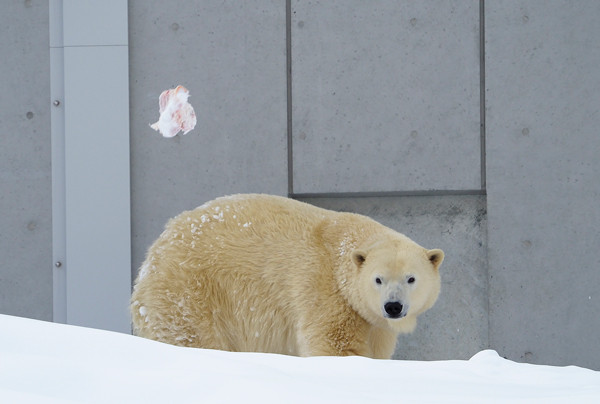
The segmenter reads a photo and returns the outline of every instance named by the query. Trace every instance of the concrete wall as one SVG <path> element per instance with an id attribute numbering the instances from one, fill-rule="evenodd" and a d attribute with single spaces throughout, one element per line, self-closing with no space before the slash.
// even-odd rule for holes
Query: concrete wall
<path id="1" fill-rule="evenodd" d="M 179 7 L 164 7 L 160 1 L 129 1 L 131 103 L 132 233 L 134 272 L 143 259 L 145 250 L 161 231 L 167 219 L 185 209 L 193 208 L 220 195 L 243 192 L 259 192 L 283 195 L 287 193 L 286 24 L 284 2 L 274 0 L 253 2 L 181 2 Z M 196 129 L 187 136 L 165 139 L 147 126 L 158 119 L 158 95 L 164 90 L 183 83 L 191 92 L 190 100 L 196 111 L 198 122 Z"/>
<path id="2" fill-rule="evenodd" d="M 425 246 L 445 249 L 447 258 L 442 268 L 443 290 L 438 304 L 423 317 L 414 335 L 401 337 L 395 357 L 413 359 L 464 359 L 489 346 L 510 359 L 535 363 L 574 364 L 600 369 L 600 354 L 595 336 L 600 332 L 599 260 L 593 252 L 598 245 L 598 147 L 600 77 L 597 73 L 600 6 L 598 2 L 532 1 L 331 1 L 173 2 L 166 8 L 161 1 L 130 0 L 129 11 L 132 246 L 132 276 L 136 274 L 148 246 L 158 236 L 168 218 L 220 195 L 238 192 L 264 192 L 292 196 L 327 208 L 364 213 L 406 234 Z M 13 89 L 15 81 L 26 83 L 15 102 L 2 97 L 1 127 L 3 137 L 0 199 L 4 214 L 0 266 L 0 312 L 47 319 L 51 315 L 50 210 L 48 110 L 47 2 L 28 1 L 14 5 L 0 18 L 15 36 L 2 36 L 2 49 L 23 59 L 18 72 L 5 62 L 1 66 L 2 90 Z M 198 118 L 197 128 L 186 136 L 166 140 L 147 126 L 158 118 L 158 94 L 179 83 L 189 87 Z"/>
<path id="3" fill-rule="evenodd" d="M 477 2 L 454 1 L 400 2 L 389 1 L 351 2 L 339 0 L 319 2 L 292 1 L 291 41 L 292 45 L 292 77 L 294 193 L 440 190 L 467 190 L 481 188 L 480 166 L 479 11 Z"/>
<path id="4" fill-rule="evenodd" d="M 600 148 L 600 48 L 597 41 L 600 36 L 600 3 L 596 1 L 538 1 L 486 1 L 486 48 L 487 152 L 490 296 L 490 345 L 509 358 L 537 363 L 569 364 L 574 363 L 600 369 L 600 350 L 598 346 L 600 327 L 600 257 L 595 253 L 600 243 L 600 189 L 598 152 Z"/>
<path id="5" fill-rule="evenodd" d="M 51 250 L 52 246 L 51 207 L 50 136 L 50 71 L 48 37 L 48 1 L 12 1 L 3 3 L 0 18 L 2 30 L 0 37 L 0 90 L 3 94 L 0 98 L 0 213 L 0 307 L 0 313 L 18 315 L 47 320 L 52 320 L 52 275 Z"/>

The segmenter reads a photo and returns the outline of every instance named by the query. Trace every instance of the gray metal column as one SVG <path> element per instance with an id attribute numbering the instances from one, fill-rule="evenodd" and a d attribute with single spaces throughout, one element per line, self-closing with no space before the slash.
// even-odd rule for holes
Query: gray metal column
<path id="1" fill-rule="evenodd" d="M 55 264 L 54 289 L 54 317 L 56 321 L 123 332 L 130 332 L 130 321 L 127 308 L 131 288 L 129 121 L 127 0 L 105 0 L 85 1 L 51 1 L 51 90 L 53 106 L 52 125 L 53 155 L 53 215 L 54 239 L 53 252 Z"/>

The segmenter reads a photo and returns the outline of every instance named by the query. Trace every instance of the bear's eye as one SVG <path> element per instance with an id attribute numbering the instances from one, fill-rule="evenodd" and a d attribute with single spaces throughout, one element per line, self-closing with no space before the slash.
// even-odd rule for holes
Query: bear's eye
<path id="1" fill-rule="evenodd" d="M 381 278 L 377 277 L 376 279 L 375 277 L 375 283 L 379 285 L 383 284 L 382 283 L 382 282 Z"/>
<path id="2" fill-rule="evenodd" d="M 407 282 L 410 284 L 414 283 L 416 280 L 415 278 L 411 276 L 411 277 L 408 278 Z"/>

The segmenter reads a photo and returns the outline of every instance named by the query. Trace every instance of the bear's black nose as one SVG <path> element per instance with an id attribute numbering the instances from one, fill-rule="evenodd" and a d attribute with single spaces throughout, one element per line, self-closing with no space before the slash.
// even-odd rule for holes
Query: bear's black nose
<path id="1" fill-rule="evenodd" d="M 384 309 L 387 314 L 388 314 L 390 318 L 398 318 L 402 316 L 402 312 L 403 306 L 400 302 L 388 302 L 384 304 Z"/>

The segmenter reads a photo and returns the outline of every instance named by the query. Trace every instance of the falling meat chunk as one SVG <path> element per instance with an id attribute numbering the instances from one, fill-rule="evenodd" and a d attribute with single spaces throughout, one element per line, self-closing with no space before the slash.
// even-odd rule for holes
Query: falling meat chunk
<path id="1" fill-rule="evenodd" d="M 185 135 L 195 127 L 196 123 L 196 117 L 193 107 L 188 103 L 189 91 L 184 87 L 180 85 L 175 88 L 163 91 L 159 98 L 159 110 L 160 116 L 158 121 L 150 126 L 154 129 L 160 132 L 163 136 L 168 138 L 173 137 L 180 131 Z"/>

